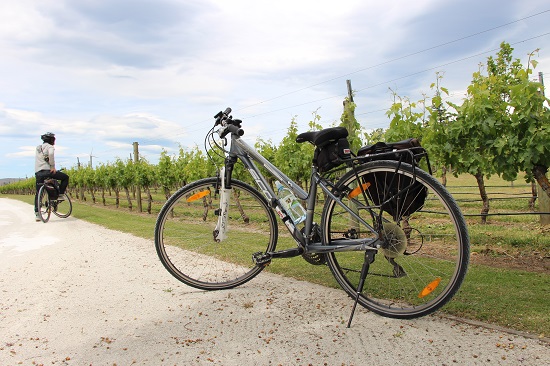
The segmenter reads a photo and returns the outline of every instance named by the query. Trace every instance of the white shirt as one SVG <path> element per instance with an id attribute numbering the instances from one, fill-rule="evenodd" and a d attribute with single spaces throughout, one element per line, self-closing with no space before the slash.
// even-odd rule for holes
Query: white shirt
<path id="1" fill-rule="evenodd" d="M 42 170 L 50 170 L 55 167 L 54 146 L 47 143 L 40 144 L 36 148 L 35 161 L 35 172 Z"/>

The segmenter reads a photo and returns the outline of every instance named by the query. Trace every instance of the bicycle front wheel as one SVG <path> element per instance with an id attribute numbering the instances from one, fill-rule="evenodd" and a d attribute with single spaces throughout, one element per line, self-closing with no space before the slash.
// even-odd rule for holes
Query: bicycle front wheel
<path id="1" fill-rule="evenodd" d="M 214 233 L 218 221 L 220 205 L 219 179 L 214 177 L 201 180 L 185 186 L 168 199 L 158 216 L 155 229 L 155 244 L 158 256 L 165 267 L 174 277 L 186 284 L 200 289 L 209 290 L 228 289 L 242 284 L 252 279 L 262 271 L 263 267 L 255 264 L 252 259 L 252 255 L 257 252 L 274 251 L 278 235 L 275 215 L 263 195 L 246 183 L 233 179 L 229 202 L 226 239 L 216 242 Z"/>
<path id="2" fill-rule="evenodd" d="M 357 176 L 352 170 L 340 179 L 335 188 L 347 205 L 352 208 L 373 228 L 375 232 L 361 224 L 333 200 L 329 199 L 325 204 L 322 224 L 325 234 L 325 243 L 335 239 L 356 238 L 384 238 L 384 244 L 378 249 L 370 266 L 364 287 L 358 300 L 361 305 L 380 315 L 396 318 L 413 318 L 423 316 L 433 312 L 449 301 L 458 290 L 465 276 L 469 260 L 469 239 L 465 221 L 455 201 L 445 188 L 434 178 L 425 172 L 408 164 L 391 161 L 374 161 L 357 168 Z M 336 280 L 349 295 L 355 298 L 362 266 L 365 260 L 365 252 L 336 252 L 327 255 L 327 262 Z"/>
<path id="3" fill-rule="evenodd" d="M 52 205 L 53 213 L 57 216 L 61 218 L 65 218 L 69 217 L 72 212 L 72 203 L 68 195 L 66 194 L 60 194 L 60 198 L 63 198 L 60 200 L 56 200 L 52 201 Z"/>
<path id="4" fill-rule="evenodd" d="M 37 198 L 38 202 L 37 201 L 38 214 L 44 223 L 48 222 L 51 214 L 51 203 L 49 199 L 49 195 L 45 185 L 41 185 Z"/>

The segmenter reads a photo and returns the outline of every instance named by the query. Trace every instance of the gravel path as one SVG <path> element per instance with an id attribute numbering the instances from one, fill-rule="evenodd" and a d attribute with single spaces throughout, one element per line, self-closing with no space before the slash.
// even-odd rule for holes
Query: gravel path
<path id="1" fill-rule="evenodd" d="M 171 277 L 158 260 L 152 241 L 111 230 L 73 218 L 61 219 L 53 216 L 47 224 L 34 221 L 31 205 L 0 197 L 0 365 L 276 365 L 550 365 L 550 347 L 547 342 L 500 330 L 470 325 L 436 315 L 408 321 L 382 318 L 361 308 L 357 311 L 351 329 L 345 327 L 353 304 L 342 291 L 264 273 L 241 288 L 225 291 L 205 292 L 185 286 Z"/>

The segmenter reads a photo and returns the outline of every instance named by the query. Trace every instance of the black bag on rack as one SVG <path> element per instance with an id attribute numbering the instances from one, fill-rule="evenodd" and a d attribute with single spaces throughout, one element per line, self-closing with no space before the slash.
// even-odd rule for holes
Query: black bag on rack
<path id="1" fill-rule="evenodd" d="M 54 200 L 58 199 L 59 195 L 59 182 L 55 179 L 51 178 L 44 180 L 44 185 L 47 191 L 50 200 Z"/>
<path id="2" fill-rule="evenodd" d="M 351 156 L 351 152 L 349 142 L 346 137 L 344 137 L 320 147 L 316 147 L 313 160 L 318 168 L 320 173 L 326 172 L 342 164 L 345 159 L 349 159 Z"/>
<path id="3" fill-rule="evenodd" d="M 365 176 L 363 184 L 368 186 L 365 190 L 369 199 L 376 205 L 381 205 L 382 210 L 386 211 L 396 220 L 404 216 L 409 216 L 415 212 L 423 208 L 427 195 L 427 188 L 412 178 L 401 176 L 397 180 L 395 175 L 381 172 L 376 172 Z M 417 139 L 410 139 L 392 143 L 379 142 L 373 145 L 362 147 L 358 152 L 358 156 L 372 155 L 372 160 L 392 160 L 399 161 L 411 164 L 416 164 L 423 155 L 415 156 L 414 150 L 423 150 Z M 383 204 L 385 200 L 392 199 Z"/>

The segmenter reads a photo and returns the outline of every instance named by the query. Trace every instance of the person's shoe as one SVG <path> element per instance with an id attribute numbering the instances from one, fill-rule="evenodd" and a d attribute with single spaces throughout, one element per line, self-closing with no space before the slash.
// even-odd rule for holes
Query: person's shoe
<path id="1" fill-rule="evenodd" d="M 41 219 L 38 213 L 35 213 L 35 221 L 37 222 L 41 221 Z"/>
<path id="2" fill-rule="evenodd" d="M 65 198 L 64 194 L 60 194 L 57 199 L 58 202 L 64 201 L 65 199 Z"/>

